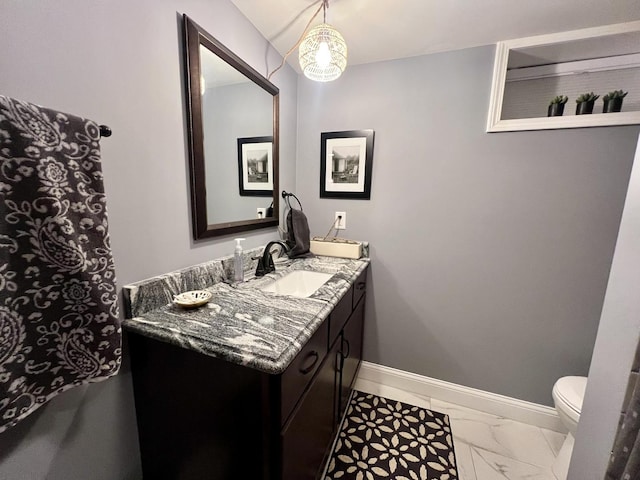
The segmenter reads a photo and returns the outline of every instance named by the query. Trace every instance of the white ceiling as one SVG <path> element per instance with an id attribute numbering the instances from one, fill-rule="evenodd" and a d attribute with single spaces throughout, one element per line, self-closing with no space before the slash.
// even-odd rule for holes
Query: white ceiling
<path id="1" fill-rule="evenodd" d="M 348 45 L 349 65 L 353 65 L 414 56 L 496 43 L 498 41 L 596 26 L 640 20 L 640 0 L 441 0 L 437 2 L 433 0 L 330 0 L 326 20 L 341 32 Z M 297 42 L 307 23 L 320 4 L 320 0 L 231 0 L 237 7 L 273 45 L 283 55 Z M 296 50 L 287 61 L 299 71 Z M 322 11 L 311 25 L 322 23 Z"/>

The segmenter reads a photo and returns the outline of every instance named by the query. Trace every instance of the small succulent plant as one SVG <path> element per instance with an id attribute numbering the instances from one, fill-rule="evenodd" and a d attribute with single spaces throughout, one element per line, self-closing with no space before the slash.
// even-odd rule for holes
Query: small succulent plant
<path id="1" fill-rule="evenodd" d="M 568 98 L 569 97 L 560 95 L 561 96 L 557 96 L 551 100 L 550 105 L 559 104 L 566 104 L 568 100 Z"/>
<path id="2" fill-rule="evenodd" d="M 585 93 L 581 94 L 577 97 L 576 102 L 577 103 L 589 102 L 594 101 L 599 98 L 599 95 L 597 95 L 592 92 L 588 93 Z"/>
<path id="3" fill-rule="evenodd" d="M 623 92 L 623 90 L 616 90 L 606 94 L 603 98 L 603 101 L 607 101 L 619 98 L 621 99 L 625 97 L 628 93 L 629 92 Z"/>

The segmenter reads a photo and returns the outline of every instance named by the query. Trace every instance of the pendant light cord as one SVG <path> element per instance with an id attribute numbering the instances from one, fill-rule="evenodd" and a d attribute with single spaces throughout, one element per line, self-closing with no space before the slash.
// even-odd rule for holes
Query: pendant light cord
<path id="1" fill-rule="evenodd" d="M 293 51 L 299 47 L 303 40 L 311 24 L 316 17 L 319 13 L 321 9 L 324 9 L 324 23 L 326 23 L 326 9 L 328 5 L 328 0 L 320 0 L 321 4 L 308 22 L 302 34 L 296 43 L 283 57 L 281 64 L 267 75 L 267 80 L 270 80 L 271 76 L 283 67 L 288 57 Z"/>

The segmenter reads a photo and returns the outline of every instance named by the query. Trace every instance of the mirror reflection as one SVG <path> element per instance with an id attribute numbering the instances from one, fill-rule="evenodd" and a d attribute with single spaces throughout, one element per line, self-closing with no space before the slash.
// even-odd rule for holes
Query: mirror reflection
<path id="1" fill-rule="evenodd" d="M 204 46 L 200 45 L 202 108 L 202 115 L 204 135 L 204 154 L 207 161 L 205 170 L 207 197 L 207 223 L 215 224 L 245 219 L 264 217 L 266 210 L 270 205 L 273 194 L 273 157 L 272 153 L 273 111 L 273 96 L 224 61 Z"/>
<path id="2" fill-rule="evenodd" d="M 278 111 L 279 91 L 275 86 L 185 15 L 185 54 L 188 90 L 187 95 L 190 149 L 191 200 L 194 238 L 198 239 L 229 234 L 278 225 Z"/>

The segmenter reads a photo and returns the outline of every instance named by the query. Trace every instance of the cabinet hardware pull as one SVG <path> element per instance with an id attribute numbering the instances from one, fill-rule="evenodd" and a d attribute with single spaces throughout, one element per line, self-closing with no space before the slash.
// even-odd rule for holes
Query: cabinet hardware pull
<path id="1" fill-rule="evenodd" d="M 342 373 L 343 368 L 344 364 L 344 358 L 342 355 L 342 351 L 340 350 L 336 352 L 336 368 L 339 373 Z"/>
<path id="2" fill-rule="evenodd" d="M 356 286 L 357 289 L 359 290 L 363 290 L 365 288 L 366 284 L 366 282 L 358 282 Z"/>
<path id="3" fill-rule="evenodd" d="M 350 344 L 348 339 L 344 339 L 343 337 L 343 346 L 345 342 L 346 344 L 346 354 L 343 354 L 343 358 L 348 358 L 350 353 Z"/>
<path id="4" fill-rule="evenodd" d="M 302 368 L 299 370 L 304 376 L 313 370 L 319 358 L 319 355 L 317 351 L 311 351 L 307 356 L 305 359 L 305 364 L 309 358 L 313 358 L 312 362 L 309 366 Z"/>

